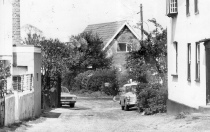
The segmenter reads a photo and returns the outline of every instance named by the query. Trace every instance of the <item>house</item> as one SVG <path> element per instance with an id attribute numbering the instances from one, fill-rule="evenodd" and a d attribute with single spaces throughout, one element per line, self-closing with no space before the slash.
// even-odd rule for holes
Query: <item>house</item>
<path id="1" fill-rule="evenodd" d="M 84 31 L 85 32 L 92 32 L 96 34 L 102 39 L 104 47 L 103 48 L 104 52 L 105 50 L 107 54 L 107 57 L 113 57 L 113 67 L 117 68 L 122 74 L 126 72 L 125 63 L 126 63 L 125 59 L 126 55 L 129 51 L 136 50 L 140 47 L 140 42 L 139 44 L 140 37 L 129 24 L 128 21 L 118 21 L 114 22 L 111 22 L 103 23 L 88 25 Z"/>
<path id="2" fill-rule="evenodd" d="M 210 0 L 167 0 L 167 4 L 166 8 L 168 19 L 168 27 L 167 25 L 168 34 L 167 39 L 168 49 L 168 97 L 167 108 L 169 113 L 177 113 L 183 111 L 190 111 L 188 112 L 208 110 L 210 107 L 210 57 L 210 35 L 209 28 L 210 18 L 208 9 L 208 5 L 210 5 Z"/>
<path id="3" fill-rule="evenodd" d="M 10 66 L 10 72 L 11 76 L 7 78 L 4 87 L 0 87 L 0 124 L 1 126 L 5 125 L 6 126 L 16 122 L 30 118 L 39 116 L 41 113 L 41 48 L 34 46 L 20 45 L 21 36 L 20 31 L 20 0 L 12 0 L 14 1 L 6 0 L 0 0 L 0 61 L 4 63 L 4 66 Z"/>

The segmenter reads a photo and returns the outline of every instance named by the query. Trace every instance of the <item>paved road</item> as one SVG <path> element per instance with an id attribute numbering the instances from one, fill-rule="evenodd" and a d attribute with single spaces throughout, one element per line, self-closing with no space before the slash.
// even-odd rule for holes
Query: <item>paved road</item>
<path id="1" fill-rule="evenodd" d="M 190 129 L 195 127 L 201 122 L 188 119 L 175 120 L 174 116 L 169 116 L 165 114 L 161 114 L 150 116 L 143 116 L 137 112 L 137 109 L 132 109 L 129 111 L 122 111 L 119 102 L 114 102 L 111 100 L 95 100 L 79 99 L 76 104 L 74 109 L 67 106 L 63 106 L 62 108 L 57 108 L 45 113 L 43 116 L 36 120 L 27 122 L 18 127 L 12 130 L 19 132 L 24 132 L 22 131 L 31 132 L 142 132 L 161 131 L 159 132 L 167 131 L 165 132 L 172 131 L 187 131 L 198 130 L 201 128 L 194 129 Z"/>

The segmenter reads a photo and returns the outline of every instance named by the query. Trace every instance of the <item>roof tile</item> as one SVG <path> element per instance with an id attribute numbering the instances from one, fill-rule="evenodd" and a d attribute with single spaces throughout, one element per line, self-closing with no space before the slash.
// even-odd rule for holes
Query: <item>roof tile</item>
<path id="1" fill-rule="evenodd" d="M 125 19 L 124 21 L 120 21 L 112 22 L 105 23 L 95 24 L 89 25 L 85 28 L 84 32 L 88 32 L 92 31 L 94 33 L 98 34 L 101 39 L 102 39 L 104 44 L 105 44 L 116 34 L 119 29 L 126 21 Z"/>

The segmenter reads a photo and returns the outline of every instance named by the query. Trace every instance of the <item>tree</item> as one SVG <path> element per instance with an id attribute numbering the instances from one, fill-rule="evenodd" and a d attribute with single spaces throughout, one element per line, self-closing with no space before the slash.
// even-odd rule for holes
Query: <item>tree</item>
<path id="1" fill-rule="evenodd" d="M 40 40 L 41 42 L 44 38 L 43 35 L 43 32 L 41 30 L 34 26 L 29 24 L 27 24 L 22 27 L 20 28 L 24 30 L 23 35 L 22 43 L 28 45 L 40 46 Z"/>
<path id="2" fill-rule="evenodd" d="M 69 57 L 68 49 L 67 46 L 62 43 L 57 39 L 51 39 L 47 40 L 44 40 L 40 42 L 42 54 L 42 82 L 43 90 L 48 90 L 53 87 L 57 87 L 58 93 L 58 108 L 60 105 L 60 97 L 61 89 L 62 75 L 65 73 L 66 69 L 66 64 L 65 59 Z"/>
<path id="3" fill-rule="evenodd" d="M 149 82 L 150 78 L 155 76 L 157 78 L 155 79 L 161 78 L 164 82 L 166 81 L 167 65 L 167 30 L 163 28 L 160 24 L 157 23 L 155 19 L 148 20 L 148 21 L 155 25 L 156 29 L 149 33 L 144 30 L 144 33 L 147 37 L 147 39 L 142 42 L 141 43 L 141 48 L 137 51 L 130 52 L 127 58 L 127 68 L 133 69 L 129 72 L 129 73 L 134 80 L 137 80 L 141 82 Z"/>
<path id="4" fill-rule="evenodd" d="M 70 39 L 70 43 L 67 44 L 69 48 L 69 58 L 66 59 L 68 71 L 64 78 L 63 84 L 69 86 L 69 89 L 71 89 L 73 85 L 74 81 L 74 78 L 80 73 L 82 73 L 89 70 L 94 70 L 98 69 L 103 68 L 103 69 L 110 68 L 112 62 L 112 58 L 107 58 L 106 55 L 105 51 L 102 50 L 103 46 L 103 42 L 102 41 L 97 35 L 92 33 L 93 32 L 85 32 L 76 36 L 72 36 Z"/>
<path id="5" fill-rule="evenodd" d="M 7 91 L 6 86 L 7 82 L 7 78 L 11 76 L 10 69 L 10 65 L 6 65 L 5 62 L 5 60 L 0 60 L 0 96 L 2 96 L 6 91 L 7 93 L 6 89 Z"/>
<path id="6" fill-rule="evenodd" d="M 80 59 L 80 68 L 85 70 L 86 71 L 90 65 L 92 67 L 91 69 L 106 68 L 110 68 L 112 60 L 111 58 L 107 58 L 106 56 L 106 52 L 102 50 L 104 45 L 103 44 L 102 40 L 99 38 L 97 34 L 93 34 L 92 32 L 84 32 L 76 36 L 72 36 L 71 40 L 73 40 L 72 43 L 74 45 L 78 45 L 76 46 L 75 46 L 75 50 L 83 53 L 81 54 Z"/>

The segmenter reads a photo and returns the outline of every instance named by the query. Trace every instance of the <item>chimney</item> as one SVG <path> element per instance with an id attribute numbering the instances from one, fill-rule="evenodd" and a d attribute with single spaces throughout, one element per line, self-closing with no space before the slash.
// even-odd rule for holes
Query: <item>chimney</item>
<path id="1" fill-rule="evenodd" d="M 21 36 L 20 31 L 20 0 L 13 0 L 12 7 L 12 44 L 15 45 L 20 45 Z"/>

